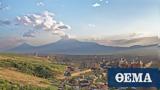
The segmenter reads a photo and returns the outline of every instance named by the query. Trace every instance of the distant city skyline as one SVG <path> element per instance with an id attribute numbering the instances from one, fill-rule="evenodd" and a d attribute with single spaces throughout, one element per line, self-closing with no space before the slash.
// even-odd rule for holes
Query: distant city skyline
<path id="1" fill-rule="evenodd" d="M 5 49 L 13 47 L 23 43 L 26 43 L 37 46 L 54 42 L 62 38 L 71 38 L 83 41 L 91 41 L 96 42 L 100 44 L 112 46 L 122 46 L 143 45 L 147 45 L 154 44 L 158 43 L 158 32 L 160 29 L 160 0 L 0 0 L 0 49 Z"/>

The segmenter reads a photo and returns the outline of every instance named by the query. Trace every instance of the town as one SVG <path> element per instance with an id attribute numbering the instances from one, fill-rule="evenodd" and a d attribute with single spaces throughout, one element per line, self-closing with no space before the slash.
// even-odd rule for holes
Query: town
<path id="1" fill-rule="evenodd" d="M 123 68 L 130 68 L 128 67 L 135 68 L 149 68 L 155 66 L 156 63 L 151 59 L 155 59 L 155 57 L 149 57 L 147 60 L 146 57 L 132 57 L 126 56 L 128 57 L 114 56 L 81 56 L 81 61 L 75 59 L 80 59 L 79 56 L 60 56 L 56 55 L 58 56 L 41 56 L 55 61 L 52 62 L 57 63 L 59 63 L 67 65 L 64 75 L 59 76 L 60 81 L 61 79 L 61 83 L 59 86 L 59 90 L 144 90 L 142 89 L 138 89 L 134 87 L 116 88 L 117 87 L 108 87 L 107 79 L 107 72 L 108 68 L 116 67 Z M 155 90 L 155 88 L 154 88 L 151 90 Z"/>

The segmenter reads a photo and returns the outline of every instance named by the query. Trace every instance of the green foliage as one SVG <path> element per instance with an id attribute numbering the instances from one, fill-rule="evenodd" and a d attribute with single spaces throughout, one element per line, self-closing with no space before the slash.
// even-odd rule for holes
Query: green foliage
<path id="1" fill-rule="evenodd" d="M 15 68 L 20 71 L 23 72 L 34 75 L 39 77 L 46 78 L 53 78 L 54 74 L 53 72 L 54 72 L 50 66 L 49 68 L 49 66 L 36 63 L 26 62 L 19 61 L 13 60 L 1 60 L 0 63 L 0 67 L 10 67 Z"/>
<path id="2" fill-rule="evenodd" d="M 0 54 L 0 70 L 2 66 L 2 68 L 13 69 L 13 70 L 27 74 L 28 74 L 42 78 L 48 79 L 49 82 L 56 81 L 53 85 L 49 84 L 48 85 L 49 87 L 44 88 L 44 87 L 29 85 L 18 82 L 18 81 L 13 83 L 11 79 L 11 81 L 5 80 L 0 78 L 0 90 L 58 90 L 57 86 L 59 83 L 58 79 L 57 81 L 55 77 L 56 76 L 60 75 L 58 74 L 63 74 L 63 73 L 65 69 L 65 65 L 55 64 L 47 59 L 38 57 L 30 56 L 21 55 L 13 54 Z"/>
<path id="3" fill-rule="evenodd" d="M 53 77 L 53 74 L 51 68 L 47 67 L 40 66 L 36 66 L 34 69 L 35 73 L 35 75 L 40 77 L 47 78 Z"/>
<path id="4" fill-rule="evenodd" d="M 38 87 L 30 85 L 24 85 L 26 86 L 14 83 L 1 79 L 0 80 L 0 90 L 57 90 L 57 88 L 55 87 L 49 87 L 45 88 L 43 87 Z"/>
<path id="5" fill-rule="evenodd" d="M 60 65 L 54 64 L 51 62 L 47 61 L 47 59 L 45 60 L 38 59 L 37 61 L 37 58 L 29 57 L 25 56 L 27 57 L 22 56 L 24 57 L 13 56 L 11 57 L 12 56 L 6 56 L 10 58 L 5 59 L 0 59 L 0 67 L 14 68 L 21 72 L 29 74 L 43 78 L 49 79 L 50 78 L 55 78 L 53 77 L 59 74 L 63 74 L 63 72 L 65 68 L 65 66 L 64 65 Z"/>

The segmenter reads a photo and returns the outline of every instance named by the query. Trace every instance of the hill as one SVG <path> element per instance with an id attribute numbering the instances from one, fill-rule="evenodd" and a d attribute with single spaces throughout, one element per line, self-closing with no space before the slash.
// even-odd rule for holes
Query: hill
<path id="1" fill-rule="evenodd" d="M 17 88 L 13 90 L 19 90 L 20 88 L 23 90 L 34 90 L 32 89 L 41 90 L 57 90 L 57 89 L 59 82 L 57 78 L 57 76 L 62 75 L 66 66 L 65 65 L 55 64 L 47 59 L 45 58 L 30 56 L 25 55 L 9 54 L 0 54 L 0 90 L 3 88 L 4 88 L 7 90 L 12 90 L 12 89 L 9 88 Z M 52 82 L 56 82 L 57 83 L 52 83 Z"/>

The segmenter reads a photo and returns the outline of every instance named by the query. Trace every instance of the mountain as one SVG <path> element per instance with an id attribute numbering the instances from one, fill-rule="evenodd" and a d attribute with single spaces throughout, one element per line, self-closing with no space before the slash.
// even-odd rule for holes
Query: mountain
<path id="1" fill-rule="evenodd" d="M 145 56 L 158 56 L 158 50 L 159 52 L 158 47 L 155 43 L 154 45 L 150 45 L 144 46 L 137 45 L 129 47 L 129 49 L 122 51 L 117 52 L 114 54 L 118 55 L 116 54 L 121 55 L 132 55 Z"/>
<path id="2" fill-rule="evenodd" d="M 14 48 L 7 50 L 7 52 L 11 52 L 24 53 L 30 53 L 32 49 L 33 52 L 36 47 L 33 46 L 26 43 L 24 43 Z"/>
<path id="3" fill-rule="evenodd" d="M 35 53 L 46 54 L 63 54 L 80 55 L 97 55 L 112 54 L 118 52 L 118 53 L 123 51 L 127 51 L 130 50 L 144 48 L 144 47 L 146 48 L 150 46 L 142 46 L 138 45 L 130 47 L 118 47 L 108 46 L 100 45 L 94 42 L 83 42 L 73 39 L 62 39 L 54 43 L 44 45 L 35 47 L 36 46 L 32 46 L 27 44 L 23 44 L 19 46 L 12 49 L 8 50 L 9 52 L 26 53 L 33 53 L 37 52 Z"/>

